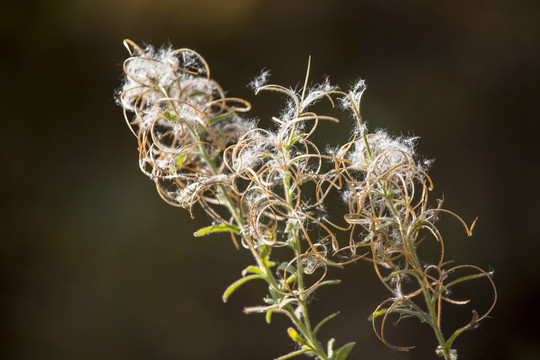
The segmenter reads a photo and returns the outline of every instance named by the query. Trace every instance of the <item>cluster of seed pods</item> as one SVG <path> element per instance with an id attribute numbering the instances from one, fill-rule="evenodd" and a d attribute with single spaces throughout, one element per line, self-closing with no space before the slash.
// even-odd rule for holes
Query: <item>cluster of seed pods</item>
<path id="1" fill-rule="evenodd" d="M 255 82 L 255 92 L 268 91 L 280 93 L 287 98 L 284 110 L 273 118 L 274 129 L 255 128 L 255 123 L 239 115 L 250 110 L 250 104 L 245 100 L 227 97 L 219 84 L 211 79 L 208 65 L 199 54 L 189 49 L 143 49 L 127 39 L 125 43 L 131 55 L 124 63 L 126 79 L 118 98 L 129 127 L 138 139 L 140 169 L 154 181 L 161 197 L 170 204 L 190 209 L 198 203 L 213 220 L 216 229 L 224 229 L 240 235 L 241 244 L 261 260 L 273 248 L 290 248 L 292 256 L 278 261 L 277 275 L 282 278 L 279 284 L 271 284 L 272 290 L 290 303 L 302 299 L 323 283 L 329 266 L 343 266 L 361 259 L 372 262 L 377 275 L 392 295 L 378 306 L 371 316 L 376 333 L 386 343 L 384 328 L 389 315 L 414 316 L 433 327 L 440 344 L 440 355 L 449 359 L 455 355 L 451 346 L 456 337 L 466 330 L 471 329 L 491 312 L 496 300 L 496 292 L 490 273 L 471 265 L 450 266 L 451 262 L 445 259 L 444 240 L 435 222 L 442 215 L 450 215 L 462 223 L 469 236 L 472 230 L 460 217 L 442 207 L 442 200 L 431 206 L 427 196 L 434 186 L 428 174 L 429 162 L 420 160 L 415 151 L 416 138 L 393 137 L 382 131 L 369 134 L 360 116 L 360 101 L 366 84 L 360 79 L 349 92 L 343 92 L 328 82 L 308 87 L 308 75 L 301 91 L 264 83 L 267 76 Z M 494 292 L 492 305 L 481 315 L 474 311 L 472 320 L 446 338 L 442 334 L 440 315 L 443 304 L 466 305 L 468 300 L 451 298 L 452 288 L 461 283 L 479 278 L 487 279 Z M 321 121 L 339 122 L 336 116 L 319 115 L 310 108 L 322 98 L 351 112 L 357 124 L 351 140 L 339 148 L 322 151 L 312 139 Z M 417 250 L 425 242 L 436 242 L 440 250 L 437 262 L 427 263 L 420 258 Z M 336 196 L 343 200 L 340 218 L 330 215 L 328 200 Z M 294 273 L 313 274 L 318 269 L 323 269 L 311 282 L 299 281 Z M 382 319 L 380 326 L 376 326 L 377 319 Z M 394 347 L 404 351 L 408 347 Z"/>

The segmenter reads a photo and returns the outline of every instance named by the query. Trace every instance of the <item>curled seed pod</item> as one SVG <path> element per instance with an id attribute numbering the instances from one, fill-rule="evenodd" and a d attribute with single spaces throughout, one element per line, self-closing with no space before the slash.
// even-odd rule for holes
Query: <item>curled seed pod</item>
<path id="1" fill-rule="evenodd" d="M 118 98 L 119 104 L 123 107 L 126 120 L 132 131 L 138 139 L 140 169 L 156 183 L 157 190 L 164 200 L 173 205 L 190 208 L 199 201 L 212 217 L 218 217 L 208 204 L 220 202 L 218 192 L 229 192 L 229 196 L 233 196 L 230 190 L 231 180 L 226 167 L 222 163 L 223 152 L 226 147 L 234 143 L 239 136 L 252 128 L 252 123 L 240 117 L 239 113 L 249 111 L 250 105 L 247 101 L 237 98 L 227 98 L 218 83 L 210 79 L 210 71 L 205 59 L 193 50 L 164 48 L 157 50 L 150 46 L 144 49 L 127 39 L 125 44 L 131 55 L 124 63 L 125 81 Z"/>

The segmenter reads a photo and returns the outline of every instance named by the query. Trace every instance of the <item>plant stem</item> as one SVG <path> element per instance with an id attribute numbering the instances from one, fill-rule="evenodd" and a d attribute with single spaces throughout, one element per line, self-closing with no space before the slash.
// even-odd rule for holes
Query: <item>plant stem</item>
<path id="1" fill-rule="evenodd" d="M 431 293 L 426 283 L 425 277 L 415 269 L 414 272 L 422 289 L 422 293 L 427 306 L 429 311 L 429 324 L 435 332 L 436 337 L 443 352 L 445 360 L 450 360 L 450 349 L 447 349 L 446 342 L 443 335 L 439 325 L 437 315 L 436 316 L 435 299 L 431 299 Z M 410 256 L 413 261 L 413 264 L 416 269 L 420 269 L 420 262 L 412 241 L 408 241 L 408 236 L 405 240 L 407 243 L 407 249 Z"/>
<path id="2" fill-rule="evenodd" d="M 298 295 L 297 299 L 300 304 L 302 327 L 299 329 L 302 333 L 320 359 L 327 360 L 328 358 L 325 352 L 316 338 L 311 327 L 307 305 L 307 301 L 304 290 L 304 267 L 302 260 L 301 244 L 298 234 L 298 230 L 295 226 L 292 230 L 293 234 L 293 250 L 297 259 L 296 262 L 296 279 L 298 283 Z M 283 182 L 285 197 L 288 205 L 292 208 L 292 202 L 290 180 L 290 174 L 286 171 L 283 175 Z"/>
<path id="3" fill-rule="evenodd" d="M 307 305 L 307 300 L 303 291 L 304 285 L 303 275 L 304 271 L 301 256 L 301 247 L 298 235 L 298 230 L 293 228 L 294 242 L 294 251 L 297 258 L 297 264 L 296 278 L 298 282 L 298 289 L 299 293 L 297 299 L 300 305 L 301 315 L 300 317 L 296 314 L 295 309 L 290 305 L 286 305 L 283 309 L 297 329 L 308 342 L 313 351 L 322 360 L 327 360 L 329 359 L 314 335 L 311 327 Z M 223 184 L 218 184 L 219 196 L 224 202 L 227 208 L 240 228 L 244 229 L 244 223 L 242 217 L 240 216 L 238 207 L 233 201 Z M 277 280 L 274 276 L 266 261 L 261 261 L 261 256 L 254 247 L 250 247 L 253 256 L 260 268 L 264 269 L 266 276 L 266 280 L 272 288 L 279 292 L 280 287 Z M 209 169 L 213 175 L 218 175 L 215 163 L 212 161 L 203 145 L 199 143 L 199 150 Z M 287 204 L 292 207 L 290 179 L 287 173 L 284 177 L 284 188 Z M 193 135 L 197 134 L 194 130 L 188 127 Z"/>
<path id="4" fill-rule="evenodd" d="M 445 340 L 440 327 L 439 324 L 436 312 L 435 301 L 437 299 L 432 299 L 428 284 L 426 284 L 426 277 L 421 272 L 421 263 L 418 257 L 414 243 L 411 240 L 408 233 L 401 232 L 402 240 L 407 250 L 408 258 L 413 268 L 412 270 L 418 281 L 421 288 L 424 299 L 429 312 L 429 324 L 432 328 L 443 352 L 445 360 L 450 360 L 450 349 L 447 349 Z M 392 200 L 391 194 L 388 194 L 386 188 L 382 187 L 385 194 L 385 200 L 388 208 L 396 220 L 396 221 L 402 228 L 401 220 Z"/>

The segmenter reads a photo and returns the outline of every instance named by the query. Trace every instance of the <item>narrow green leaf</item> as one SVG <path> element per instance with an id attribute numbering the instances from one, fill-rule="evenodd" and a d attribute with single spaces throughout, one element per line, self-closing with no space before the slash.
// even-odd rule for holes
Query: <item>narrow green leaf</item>
<path id="1" fill-rule="evenodd" d="M 265 272 L 261 269 L 255 266 L 251 265 L 250 265 L 242 271 L 242 276 L 244 276 L 244 277 L 249 273 L 254 274 L 265 275 Z"/>
<path id="2" fill-rule="evenodd" d="M 211 119 L 210 120 L 210 124 L 211 124 L 217 121 L 227 117 L 233 114 L 233 112 L 226 112 L 228 113 L 221 114 Z"/>
<path id="3" fill-rule="evenodd" d="M 279 305 L 279 309 L 281 309 L 288 305 L 292 303 L 300 301 L 296 298 L 292 297 L 287 297 L 283 299 L 278 303 Z"/>
<path id="4" fill-rule="evenodd" d="M 381 315 L 385 314 L 388 310 L 389 309 L 381 309 L 371 314 L 368 319 L 370 321 L 372 321 Z"/>
<path id="5" fill-rule="evenodd" d="M 297 272 L 297 271 L 294 265 L 290 265 L 286 262 L 282 262 L 278 267 L 277 271 L 278 270 L 286 271 L 284 270 L 287 269 L 287 272 L 291 274 L 291 275 L 295 275 Z"/>
<path id="6" fill-rule="evenodd" d="M 341 283 L 341 280 L 335 279 L 337 280 L 329 280 L 323 281 L 315 286 L 305 293 L 306 296 L 309 296 L 320 287 L 326 285 L 336 285 Z"/>
<path id="7" fill-rule="evenodd" d="M 479 273 L 481 274 L 477 274 L 465 276 L 459 278 L 445 285 L 438 292 L 434 293 L 433 298 L 435 298 L 442 294 L 445 290 L 446 291 L 455 285 L 459 284 L 459 283 L 484 277 L 487 275 L 483 273 Z"/>
<path id="8" fill-rule="evenodd" d="M 225 302 L 227 302 L 228 298 L 238 287 L 247 282 L 254 279 L 264 279 L 264 277 L 260 275 L 249 275 L 251 276 L 244 277 L 236 281 L 227 288 L 224 293 L 221 299 Z"/>
<path id="9" fill-rule="evenodd" d="M 473 315 L 472 320 L 465 326 L 455 331 L 452 335 L 448 340 L 445 347 L 447 350 L 451 351 L 451 347 L 456 338 L 463 333 L 463 332 L 472 328 L 478 323 L 478 317 L 479 319 L 478 313 L 474 310 L 472 311 Z"/>
<path id="10" fill-rule="evenodd" d="M 164 117 L 168 119 L 174 120 L 178 120 L 178 117 L 174 114 L 172 114 L 167 111 L 166 110 L 163 114 L 163 118 Z"/>
<path id="11" fill-rule="evenodd" d="M 276 301 L 280 301 L 281 295 L 274 290 L 272 286 L 271 287 L 270 285 L 268 290 L 271 297 Z"/>
<path id="12" fill-rule="evenodd" d="M 301 134 L 297 136 L 294 138 L 290 140 L 292 141 L 288 144 L 287 145 L 287 150 L 296 142 L 305 135 L 303 134 Z"/>
<path id="13" fill-rule="evenodd" d="M 411 316 L 417 317 L 421 322 L 428 322 L 428 316 L 421 312 L 408 309 L 397 308 L 393 308 L 395 309 L 392 309 L 391 313 L 396 313 Z M 368 320 L 372 321 L 378 317 L 388 312 L 388 309 L 381 309 L 371 314 Z"/>
<path id="14" fill-rule="evenodd" d="M 351 351 L 355 344 L 355 342 L 351 342 L 336 350 L 332 357 L 332 360 L 345 360 Z"/>
<path id="15" fill-rule="evenodd" d="M 229 224 L 217 224 L 219 225 L 214 225 L 210 226 L 200 229 L 194 233 L 194 236 L 198 237 L 210 234 L 210 233 L 219 232 L 229 232 L 231 231 L 237 234 L 239 234 L 241 230 L 239 227 Z"/>
<path id="16" fill-rule="evenodd" d="M 262 154 L 264 155 L 259 155 L 258 158 L 260 159 L 268 157 L 277 157 L 277 155 L 273 154 Z"/>
<path id="17" fill-rule="evenodd" d="M 291 275 L 291 276 L 287 278 L 287 283 L 290 284 L 296 280 L 297 279 L 297 275 L 295 274 Z"/>
<path id="18" fill-rule="evenodd" d="M 266 321 L 269 325 L 271 322 L 272 310 L 267 310 L 265 318 Z"/>
<path id="19" fill-rule="evenodd" d="M 178 169 L 183 163 L 186 157 L 186 154 L 182 154 L 184 155 L 179 156 L 177 160 L 176 161 L 176 169 Z"/>
<path id="20" fill-rule="evenodd" d="M 309 352 L 311 351 L 304 349 L 300 349 L 302 350 L 295 351 L 285 355 L 279 357 L 274 360 L 284 360 L 289 359 L 296 356 L 304 354 Z"/>
<path id="21" fill-rule="evenodd" d="M 338 311 L 328 316 L 319 322 L 316 326 L 313 331 L 313 335 L 316 335 L 319 329 L 327 322 L 339 314 L 340 312 Z"/>
<path id="22" fill-rule="evenodd" d="M 310 348 L 312 348 L 311 347 L 307 341 L 297 333 L 297 331 L 293 328 L 288 328 L 287 332 L 291 338 L 292 339 L 296 342 L 300 344 L 304 345 Z"/>
<path id="23" fill-rule="evenodd" d="M 446 285 L 446 287 L 450 287 L 458 283 L 475 279 L 488 276 L 484 273 L 481 273 L 472 275 L 466 276 L 464 276 L 453 281 Z"/>
<path id="24" fill-rule="evenodd" d="M 289 219 L 286 224 L 286 228 L 284 231 L 285 233 L 289 233 L 290 232 L 297 227 L 298 223 L 298 220 L 294 219 Z"/>

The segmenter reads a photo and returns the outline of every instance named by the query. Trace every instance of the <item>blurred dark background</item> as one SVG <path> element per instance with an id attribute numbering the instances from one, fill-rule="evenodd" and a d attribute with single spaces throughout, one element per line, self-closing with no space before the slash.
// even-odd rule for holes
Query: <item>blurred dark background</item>
<path id="1" fill-rule="evenodd" d="M 258 305 L 265 289 L 248 284 L 223 305 L 220 295 L 250 261 L 248 252 L 235 250 L 228 237 L 192 238 L 192 232 L 207 223 L 204 217 L 192 221 L 187 211 L 165 205 L 150 182 L 138 170 L 136 140 L 129 131 L 113 98 L 121 82 L 123 60 L 127 55 L 121 40 L 195 48 L 205 57 L 212 69 L 212 75 L 230 94 L 253 102 L 253 113 L 264 121 L 279 110 L 280 98 L 270 94 L 255 97 L 245 84 L 265 66 L 273 72 L 272 82 L 293 86 L 302 82 L 308 55 L 312 55 L 312 79 L 319 82 L 325 74 L 344 88 L 360 76 L 368 81 L 368 89 L 363 100 L 363 114 L 371 129 L 383 128 L 394 134 L 420 135 L 419 153 L 436 160 L 431 173 L 436 186 L 432 198 L 444 197 L 446 206 L 469 222 L 480 217 L 473 238 L 467 238 L 459 225 L 448 218 L 442 222 L 449 258 L 494 270 L 500 298 L 491 318 L 456 342 L 461 359 L 540 359 L 538 192 L 540 186 L 538 120 L 540 69 L 540 2 L 536 0 L 381 1 L 235 0 L 46 0 L 4 2 L 0 14 L 2 81 L 2 118 L 1 143 L 3 196 L 0 254 L 2 302 L 0 358 L 53 360 L 174 359 L 271 359 L 294 349 L 285 332 L 288 322 L 278 316 L 267 326 L 262 316 L 242 314 L 243 305 Z M 427 326 L 406 320 L 388 334 L 396 344 L 418 346 L 408 354 L 389 350 L 377 340 L 366 317 L 388 295 L 366 262 L 330 275 L 345 278 L 342 285 L 321 290 L 313 302 L 315 318 L 340 308 L 341 316 L 329 323 L 322 337 L 335 336 L 339 344 L 358 341 L 350 359 L 434 359 L 435 341 Z M 348 138 L 349 119 L 326 129 L 331 146 Z M 471 315 L 449 312 L 445 320 L 450 327 L 465 323 Z M 482 297 L 488 289 L 471 283 L 466 292 Z"/>

